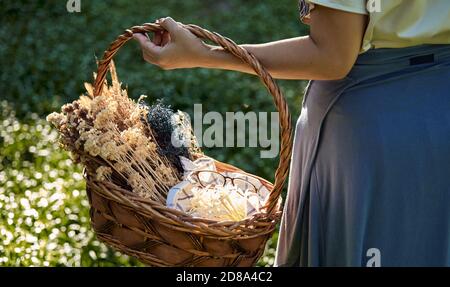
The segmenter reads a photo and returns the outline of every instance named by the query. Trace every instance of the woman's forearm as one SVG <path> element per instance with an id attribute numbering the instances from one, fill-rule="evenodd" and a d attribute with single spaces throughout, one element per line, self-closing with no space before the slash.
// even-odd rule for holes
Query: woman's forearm
<path id="1" fill-rule="evenodd" d="M 293 79 L 331 80 L 345 77 L 354 64 L 360 50 L 367 21 L 367 16 L 328 8 L 319 5 L 311 12 L 310 29 L 310 35 L 305 37 L 299 37 L 262 44 L 252 45 L 242 45 L 242 47 L 252 53 L 275 78 Z M 132 36 L 141 44 L 144 59 L 148 62 L 159 66 L 164 69 L 192 68 L 199 67 L 231 70 L 254 74 L 253 70 L 244 62 L 220 48 L 207 45 L 179 23 L 170 18 L 166 18 L 160 22 L 165 31 L 155 34 L 151 41 L 145 34 L 136 33 Z"/>
<path id="2" fill-rule="evenodd" d="M 345 77 L 353 66 L 359 53 L 367 21 L 366 15 L 357 14 L 340 11 L 320 6 L 317 6 L 311 13 L 310 36 L 300 37 L 256 45 L 242 45 L 242 47 L 253 53 L 275 78 L 290 79 L 333 80 Z M 201 62 L 201 65 L 207 68 L 212 68 L 232 70 L 248 73 L 254 73 L 248 65 L 220 48 L 210 48 Z"/>
<path id="3" fill-rule="evenodd" d="M 255 55 L 274 78 L 287 79 L 332 79 L 344 77 L 346 72 L 339 66 L 334 55 L 326 50 L 319 48 L 310 36 L 289 39 L 262 44 L 250 45 L 242 45 L 243 48 Z M 238 71 L 251 74 L 255 74 L 254 70 L 247 64 L 241 60 L 227 52 L 221 47 L 210 46 L 210 49 L 200 63 L 199 67 Z"/>

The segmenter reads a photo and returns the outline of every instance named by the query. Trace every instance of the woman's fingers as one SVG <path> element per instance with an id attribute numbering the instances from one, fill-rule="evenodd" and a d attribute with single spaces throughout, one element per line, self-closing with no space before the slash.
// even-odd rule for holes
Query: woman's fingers
<path id="1" fill-rule="evenodd" d="M 144 48 L 147 44 L 149 41 L 148 37 L 145 35 L 141 33 L 134 33 L 133 36 L 134 39 L 138 41 L 142 48 Z"/>
<path id="2" fill-rule="evenodd" d="M 168 31 L 163 31 L 161 35 L 162 39 L 161 44 L 161 46 L 164 46 L 168 44 L 171 40 L 170 33 L 166 32 Z"/>
<path id="3" fill-rule="evenodd" d="M 170 33 L 171 38 L 175 40 L 176 37 L 180 29 L 180 27 L 179 23 L 178 23 L 170 17 L 168 17 L 161 20 L 159 21 L 160 25 L 167 31 Z"/>
<path id="4" fill-rule="evenodd" d="M 195 60 L 207 50 L 207 47 L 199 39 L 189 32 L 189 30 L 184 28 L 183 24 L 179 23 L 168 17 L 157 21 L 161 27 L 162 32 L 155 32 L 151 40 L 146 37 L 146 34 L 133 34 L 133 37 L 140 43 L 144 59 L 148 62 L 155 64 L 164 69 L 170 69 L 192 67 L 196 67 Z"/>
<path id="5" fill-rule="evenodd" d="M 162 46 L 162 32 L 155 32 L 153 36 L 152 42 L 156 45 L 161 46 Z"/>
<path id="6" fill-rule="evenodd" d="M 143 56 L 146 61 L 154 63 L 159 57 L 160 51 L 161 51 L 161 47 L 155 44 L 151 41 L 150 41 L 146 35 L 139 33 L 135 33 L 134 35 L 133 33 L 133 38 L 137 40 L 139 43 L 141 47 L 142 53 L 143 51 Z"/>

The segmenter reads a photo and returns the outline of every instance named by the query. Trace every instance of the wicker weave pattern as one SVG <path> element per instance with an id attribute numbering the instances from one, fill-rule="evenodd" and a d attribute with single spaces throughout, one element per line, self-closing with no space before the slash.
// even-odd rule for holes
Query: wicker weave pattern
<path id="1" fill-rule="evenodd" d="M 250 65 L 255 71 L 272 96 L 279 115 L 281 130 L 281 146 L 279 164 L 275 174 L 275 181 L 274 185 L 261 178 L 260 179 L 271 191 L 268 201 L 266 212 L 257 214 L 250 218 L 239 222 L 220 222 L 204 219 L 193 218 L 186 214 L 166 207 L 157 202 L 141 198 L 129 190 L 119 189 L 116 185 L 95 181 L 92 171 L 86 170 L 87 191 L 91 207 L 91 221 L 99 239 L 120 251 L 134 257 L 151 266 L 253 266 L 262 254 L 266 243 L 272 234 L 281 215 L 281 200 L 280 196 L 288 171 L 291 152 L 291 121 L 287 104 L 279 88 L 270 75 L 254 56 L 231 40 L 194 25 L 184 25 L 184 27 L 200 38 L 212 41 Z M 94 86 L 95 97 L 101 94 L 111 60 L 120 48 L 132 37 L 133 33 L 141 33 L 161 31 L 163 27 L 154 23 L 147 23 L 127 30 L 112 43 L 100 61 Z M 216 161 L 218 171 L 242 171 L 233 166 Z"/>

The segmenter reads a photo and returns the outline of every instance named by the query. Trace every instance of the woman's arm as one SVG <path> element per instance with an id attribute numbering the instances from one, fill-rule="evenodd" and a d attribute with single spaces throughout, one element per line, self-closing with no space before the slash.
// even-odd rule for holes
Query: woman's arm
<path id="1" fill-rule="evenodd" d="M 344 78 L 352 67 L 359 53 L 366 24 L 366 16 L 332 9 L 321 6 L 317 6 L 311 13 L 309 36 L 288 39 L 264 44 L 250 45 L 241 45 L 255 55 L 268 70 L 273 77 L 283 79 L 299 79 L 330 80 Z M 231 70 L 254 74 L 253 70 L 246 64 L 221 48 L 207 45 L 170 18 L 166 18 L 160 23 L 168 32 L 155 35 L 152 41 L 141 34 L 135 34 L 135 38 L 141 43 L 145 60 L 166 69 L 189 68 L 199 67 Z"/>

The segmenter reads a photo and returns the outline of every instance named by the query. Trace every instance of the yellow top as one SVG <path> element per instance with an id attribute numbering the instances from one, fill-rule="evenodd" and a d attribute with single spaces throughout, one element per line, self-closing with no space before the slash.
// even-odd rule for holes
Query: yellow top
<path id="1" fill-rule="evenodd" d="M 450 0 L 308 0 L 311 4 L 315 4 L 354 13 L 369 15 L 370 20 L 364 36 L 361 52 L 364 52 L 372 48 L 399 48 L 419 45 L 424 44 L 450 44 Z"/>

